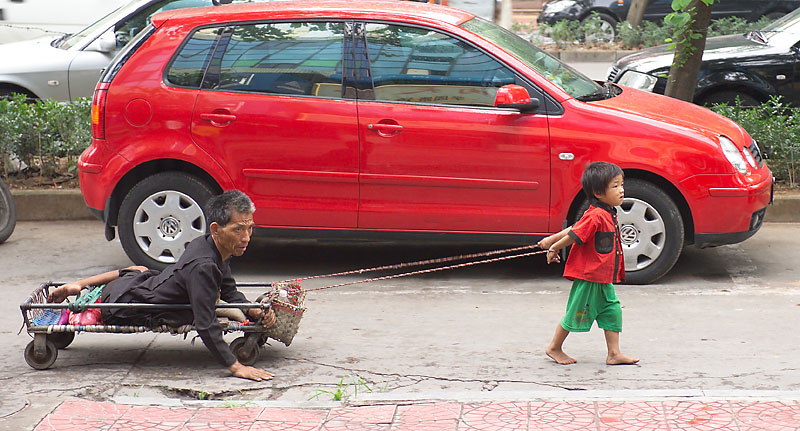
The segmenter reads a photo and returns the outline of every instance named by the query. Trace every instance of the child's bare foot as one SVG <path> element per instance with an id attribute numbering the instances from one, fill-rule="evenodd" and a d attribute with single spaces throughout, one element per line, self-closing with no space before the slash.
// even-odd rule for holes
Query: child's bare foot
<path id="1" fill-rule="evenodd" d="M 577 361 L 565 353 L 561 349 L 557 349 L 547 348 L 545 354 L 559 364 L 563 365 L 567 365 L 576 363 Z"/>
<path id="2" fill-rule="evenodd" d="M 639 362 L 639 358 L 632 358 L 628 356 L 621 353 L 616 354 L 607 356 L 606 365 L 631 365 L 635 364 Z"/>

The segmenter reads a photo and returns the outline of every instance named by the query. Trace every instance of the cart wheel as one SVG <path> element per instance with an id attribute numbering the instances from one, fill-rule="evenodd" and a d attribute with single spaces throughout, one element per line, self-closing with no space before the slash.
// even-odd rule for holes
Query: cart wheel
<path id="1" fill-rule="evenodd" d="M 42 370 L 50 368 L 56 360 L 58 352 L 56 345 L 52 341 L 48 340 L 46 342 L 46 353 L 44 358 L 38 359 L 35 357 L 34 350 L 34 341 L 29 342 L 25 349 L 24 358 L 28 365 L 35 369 Z"/>
<path id="2" fill-rule="evenodd" d="M 51 340 L 58 349 L 63 349 L 70 345 L 73 341 L 75 337 L 75 332 L 61 332 L 59 333 L 53 333 L 48 335 L 47 338 L 50 342 Z"/>
<path id="3" fill-rule="evenodd" d="M 239 337 L 232 341 L 230 345 L 231 350 L 238 360 L 241 363 L 249 366 L 254 364 L 259 358 L 260 354 L 258 346 L 254 346 L 254 348 L 248 350 L 245 346 L 246 337 Z"/>

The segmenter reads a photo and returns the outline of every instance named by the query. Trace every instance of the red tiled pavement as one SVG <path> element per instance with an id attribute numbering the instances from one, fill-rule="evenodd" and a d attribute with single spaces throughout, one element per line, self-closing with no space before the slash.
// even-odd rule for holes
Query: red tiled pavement
<path id="1" fill-rule="evenodd" d="M 755 430 L 800 431 L 800 404 L 796 401 L 682 401 L 560 402 L 544 401 L 467 403 L 447 402 L 397 405 L 393 404 L 345 407 L 327 409 L 260 407 L 146 407 L 71 399 L 64 402 L 36 426 L 35 431 L 172 431 L 223 430 L 227 431 L 296 430 L 320 431 L 359 430 L 411 431 L 524 430 L 637 430 L 748 431 Z"/>

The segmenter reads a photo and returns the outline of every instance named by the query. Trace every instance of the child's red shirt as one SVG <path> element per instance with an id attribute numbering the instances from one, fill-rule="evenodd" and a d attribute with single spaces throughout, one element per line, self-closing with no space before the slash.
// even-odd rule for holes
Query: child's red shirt
<path id="1" fill-rule="evenodd" d="M 570 280 L 577 278 L 591 282 L 606 283 L 617 283 L 623 281 L 625 276 L 624 259 L 617 220 L 616 208 L 610 206 L 593 198 L 591 205 L 581 218 L 567 233 L 575 240 L 565 266 L 564 277 Z"/>

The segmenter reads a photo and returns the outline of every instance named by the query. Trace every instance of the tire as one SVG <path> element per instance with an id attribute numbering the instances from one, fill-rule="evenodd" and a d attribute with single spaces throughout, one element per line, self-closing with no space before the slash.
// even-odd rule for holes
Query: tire
<path id="1" fill-rule="evenodd" d="M 205 183 L 193 176 L 179 172 L 164 172 L 147 177 L 133 187 L 125 197 L 120 207 L 118 227 L 120 241 L 128 257 L 137 264 L 156 269 L 163 269 L 168 265 L 176 262 L 185 249 L 186 245 L 194 239 L 205 234 L 206 226 L 204 207 L 209 198 L 214 195 L 213 190 Z"/>
<path id="2" fill-rule="evenodd" d="M 57 358 L 58 353 L 58 349 L 52 341 L 47 340 L 45 343 L 46 345 L 46 353 L 44 358 L 36 358 L 34 354 L 34 341 L 29 342 L 24 351 L 24 358 L 27 364 L 33 368 L 39 370 L 44 370 L 49 368 L 53 365 Z"/>
<path id="3" fill-rule="evenodd" d="M 737 98 L 741 101 L 741 106 L 760 106 L 762 102 L 751 95 L 737 91 L 730 90 L 728 91 L 721 91 L 713 93 L 705 97 L 702 102 L 702 105 L 709 107 L 715 104 L 720 104 L 725 103 L 729 105 L 735 105 Z"/>
<path id="4" fill-rule="evenodd" d="M 251 349 L 245 348 L 246 338 L 245 336 L 234 339 L 230 344 L 230 348 L 234 355 L 240 363 L 250 366 L 254 364 L 258 361 L 260 355 L 260 351 L 257 344 Z"/>
<path id="5" fill-rule="evenodd" d="M 0 243 L 2 243 L 8 239 L 15 229 L 16 221 L 16 210 L 13 198 L 8 187 L 4 181 L 0 178 Z"/>
<path id="6" fill-rule="evenodd" d="M 667 274 L 677 261 L 683 247 L 685 234 L 683 220 L 678 207 L 668 195 L 653 184 L 639 179 L 625 179 L 625 198 L 622 205 L 618 208 L 618 220 L 625 259 L 626 284 L 651 284 Z M 579 208 L 575 222 L 585 211 L 589 205 L 587 200 Z"/>
<path id="7" fill-rule="evenodd" d="M 586 35 L 586 41 L 592 43 L 598 43 L 613 42 L 617 35 L 616 30 L 617 21 L 609 15 L 604 13 L 595 13 L 601 20 L 601 24 L 600 31 L 594 34 Z M 590 14 L 590 15 L 582 19 L 581 23 L 584 24 L 595 14 Z"/>
<path id="8" fill-rule="evenodd" d="M 47 339 L 53 342 L 57 349 L 64 349 L 70 345 L 73 341 L 75 337 L 75 332 L 60 332 L 58 333 L 47 334 Z"/>

